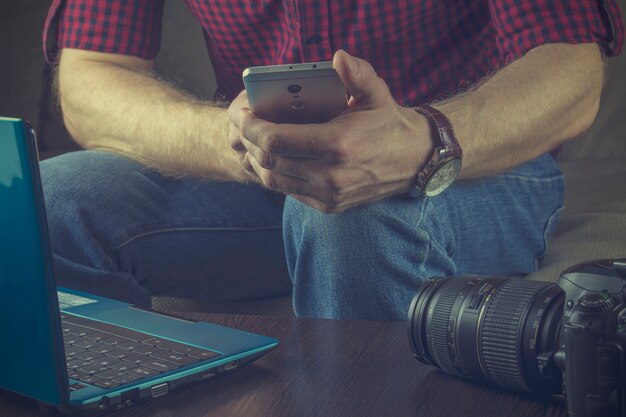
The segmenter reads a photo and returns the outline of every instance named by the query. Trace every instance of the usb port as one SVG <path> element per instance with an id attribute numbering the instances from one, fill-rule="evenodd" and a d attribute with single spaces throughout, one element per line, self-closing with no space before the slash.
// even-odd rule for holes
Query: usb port
<path id="1" fill-rule="evenodd" d="M 235 360 L 224 365 L 223 368 L 224 371 L 229 371 L 234 369 L 238 367 L 239 365 L 239 360 Z"/>
<path id="2" fill-rule="evenodd" d="M 207 371 L 202 374 L 202 379 L 208 379 L 213 377 L 217 375 L 217 370 L 218 369 L 214 368 Z"/>

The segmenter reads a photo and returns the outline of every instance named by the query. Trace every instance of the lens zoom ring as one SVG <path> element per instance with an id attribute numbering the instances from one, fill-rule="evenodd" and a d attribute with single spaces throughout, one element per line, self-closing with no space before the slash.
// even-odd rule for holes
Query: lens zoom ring
<path id="1" fill-rule="evenodd" d="M 451 317 L 452 310 L 456 299 L 466 282 L 462 280 L 449 279 L 445 286 L 442 288 L 434 308 L 430 324 L 429 340 L 432 356 L 437 366 L 450 373 L 458 375 L 464 374 L 456 368 L 456 355 L 454 352 L 453 342 L 459 342 L 450 340 L 451 329 L 450 328 L 452 322 Z"/>
<path id="2" fill-rule="evenodd" d="M 521 332 L 525 310 L 529 308 L 531 300 L 546 283 L 521 279 L 515 279 L 507 282 L 497 290 L 487 308 L 481 328 L 479 342 L 482 363 L 488 378 L 495 384 L 520 390 L 530 391 L 523 376 L 522 367 L 522 347 Z"/>

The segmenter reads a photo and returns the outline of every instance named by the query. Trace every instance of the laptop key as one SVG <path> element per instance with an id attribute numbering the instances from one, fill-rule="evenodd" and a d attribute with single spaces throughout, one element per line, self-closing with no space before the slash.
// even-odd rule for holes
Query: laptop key
<path id="1" fill-rule="evenodd" d="M 159 347 L 163 349 L 175 351 L 175 349 L 182 345 L 181 343 L 175 342 L 167 339 L 159 338 L 152 338 L 141 342 L 150 346 Z"/>
<path id="2" fill-rule="evenodd" d="M 81 368 L 90 364 L 90 363 L 91 362 L 76 358 L 69 361 L 67 361 L 67 368 L 73 370 L 77 370 L 75 369 Z"/>
<path id="3" fill-rule="evenodd" d="M 96 352 L 86 351 L 82 352 L 75 355 L 75 359 L 76 358 L 88 361 L 93 361 L 93 360 L 104 356 L 105 355 Z"/>
<path id="4" fill-rule="evenodd" d="M 132 354 L 123 358 L 122 359 L 122 360 L 130 363 L 134 363 L 138 364 L 148 360 L 150 359 L 150 357 L 145 355 L 137 354 Z"/>
<path id="5" fill-rule="evenodd" d="M 134 349 L 137 347 L 141 346 L 141 343 L 136 341 L 127 341 L 129 342 L 125 342 L 117 344 L 116 346 L 121 349 L 130 350 Z"/>
<path id="6" fill-rule="evenodd" d="M 68 377 L 74 379 L 80 380 L 83 378 L 90 376 L 91 375 L 77 370 L 73 370 L 68 373 Z"/>
<path id="7" fill-rule="evenodd" d="M 82 348 L 75 346 L 67 346 L 65 349 L 66 357 L 70 357 L 82 352 L 85 352 L 86 350 Z"/>
<path id="8" fill-rule="evenodd" d="M 119 344 L 128 342 L 130 341 L 129 339 L 117 336 L 109 336 L 111 337 L 101 339 L 100 342 L 109 345 L 111 345 L 115 346 Z"/>
<path id="9" fill-rule="evenodd" d="M 171 350 L 175 352 L 187 355 L 191 355 L 193 354 L 202 356 L 201 359 L 209 358 L 215 356 L 219 355 L 219 353 L 205 349 L 195 347 L 193 346 L 185 345 L 181 345 Z"/>
<path id="10" fill-rule="evenodd" d="M 77 346 L 86 349 L 88 349 L 96 345 L 96 342 L 86 339 L 85 340 L 81 340 L 74 343 L 74 346 Z"/>
<path id="11" fill-rule="evenodd" d="M 101 379 L 92 375 L 90 375 L 83 377 L 79 378 L 79 381 L 91 384 L 95 384 L 96 382 L 101 381 Z"/>
<path id="12" fill-rule="evenodd" d="M 129 356 L 133 354 L 133 353 L 132 349 L 131 351 L 120 349 L 109 352 L 108 351 L 105 355 L 113 358 L 122 359 L 127 356 Z"/>
<path id="13" fill-rule="evenodd" d="M 207 359 L 219 355 L 218 353 L 208 350 L 169 340 L 160 338 L 154 338 L 144 341 L 143 343 L 153 346 L 157 346 L 170 351 L 183 355 L 187 355 L 196 357 L 198 359 Z"/>
<path id="14" fill-rule="evenodd" d="M 81 341 L 79 340 L 83 340 L 77 336 L 73 335 L 65 334 L 63 335 L 64 343 L 66 346 L 75 344 L 75 343 Z"/>
<path id="15" fill-rule="evenodd" d="M 204 360 L 213 358 L 221 355 L 220 353 L 208 350 L 196 348 L 191 348 L 194 350 L 191 350 L 188 354 L 188 356 L 199 360 Z"/>
<path id="16" fill-rule="evenodd" d="M 115 382 L 119 383 L 120 385 L 132 382 L 137 380 L 141 378 L 138 376 L 126 373 L 124 373 L 113 378 L 112 380 Z"/>
<path id="17" fill-rule="evenodd" d="M 100 353 L 101 354 L 105 354 L 110 352 L 116 350 L 116 347 L 109 345 L 103 344 L 99 344 L 88 349 L 90 350 L 88 351 Z"/>
<path id="18" fill-rule="evenodd" d="M 112 380 L 101 380 L 93 383 L 95 385 L 102 388 L 112 388 L 116 387 L 120 384 Z"/>
<path id="19" fill-rule="evenodd" d="M 164 351 L 161 348 L 149 345 L 144 345 L 134 348 L 132 352 L 146 355 L 150 355 L 158 351 Z"/>
<path id="20" fill-rule="evenodd" d="M 106 367 L 104 367 L 100 365 L 90 364 L 91 365 L 84 366 L 80 368 L 78 368 L 79 371 L 84 372 L 88 374 L 94 374 L 101 371 L 106 370 Z"/>
<path id="21" fill-rule="evenodd" d="M 183 366 L 198 362 L 198 359 L 179 354 L 172 352 L 164 351 L 162 352 L 157 352 L 151 355 L 151 357 L 156 359 L 160 359 L 178 364 L 181 366 Z"/>
<path id="22" fill-rule="evenodd" d="M 144 341 L 143 343 L 148 345 L 161 347 L 163 349 L 168 350 L 181 355 L 187 355 L 196 357 L 198 359 L 207 359 L 219 355 L 219 353 L 208 350 L 169 340 L 160 338 L 155 338 Z"/>
<path id="23" fill-rule="evenodd" d="M 97 330 L 86 328 L 81 326 L 77 326 L 73 329 L 71 329 L 65 334 L 73 335 L 81 337 L 84 337 L 91 333 L 97 332 L 95 331 Z"/>
<path id="24" fill-rule="evenodd" d="M 108 367 L 119 371 L 126 371 L 133 368 L 137 367 L 137 365 L 133 363 L 120 361 L 120 362 L 111 363 Z"/>
<path id="25" fill-rule="evenodd" d="M 151 368 L 160 372 L 166 372 L 178 368 L 182 365 L 170 362 L 164 360 L 152 359 L 141 363 L 142 367 L 147 367 Z"/>
<path id="26" fill-rule="evenodd" d="M 106 370 L 95 373 L 94 376 L 95 376 L 102 379 L 111 379 L 117 376 L 123 375 L 123 372 L 113 369 L 106 369 Z"/>
<path id="27" fill-rule="evenodd" d="M 62 329 L 63 333 L 67 333 L 68 332 L 71 330 L 76 330 L 77 328 L 77 326 L 67 323 L 62 323 Z"/>
<path id="28" fill-rule="evenodd" d="M 85 334 L 85 338 L 90 339 L 88 340 L 98 341 L 104 338 L 107 338 L 111 336 L 111 334 L 101 332 L 97 331 L 92 332 L 94 333 L 90 333 L 86 335 Z"/>
<path id="29" fill-rule="evenodd" d="M 93 364 L 99 365 L 104 367 L 111 368 L 113 364 L 123 362 L 119 359 L 113 358 L 111 357 L 103 356 L 92 361 Z"/>
<path id="30" fill-rule="evenodd" d="M 126 372 L 128 373 L 140 377 L 144 378 L 152 376 L 159 374 L 159 372 L 150 368 L 146 367 L 135 367 L 137 368 L 130 369 Z"/>
<path id="31" fill-rule="evenodd" d="M 93 322 L 94 321 L 84 318 L 64 313 L 65 314 L 61 314 L 61 317 L 62 321 L 71 324 L 78 325 L 82 325 L 84 326 L 89 324 Z"/>

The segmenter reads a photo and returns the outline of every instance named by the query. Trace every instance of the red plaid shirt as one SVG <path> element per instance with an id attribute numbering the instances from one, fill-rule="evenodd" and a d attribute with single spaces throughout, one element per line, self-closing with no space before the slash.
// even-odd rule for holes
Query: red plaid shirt
<path id="1" fill-rule="evenodd" d="M 334 52 L 341 49 L 367 60 L 388 84 L 393 95 L 401 104 L 412 105 L 443 98 L 465 90 L 474 83 L 541 44 L 559 42 L 576 43 L 597 42 L 608 57 L 619 54 L 623 43 L 624 27 L 616 0 L 339 0 L 185 0 L 187 6 L 203 27 L 218 83 L 217 93 L 220 98 L 233 99 L 243 88 L 241 72 L 249 66 L 331 60 Z M 137 56 L 153 60 L 159 48 L 163 0 L 53 0 L 43 33 L 47 59 L 53 60 L 57 48 L 67 47 Z"/>

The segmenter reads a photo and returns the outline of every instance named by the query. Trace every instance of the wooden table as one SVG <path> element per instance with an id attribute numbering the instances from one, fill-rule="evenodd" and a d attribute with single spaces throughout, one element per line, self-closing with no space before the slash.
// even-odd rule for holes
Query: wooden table
<path id="1" fill-rule="evenodd" d="M 358 416 L 392 417 L 397 416 L 444 417 L 534 416 L 566 416 L 565 406 L 557 400 L 541 401 L 529 396 L 487 387 L 446 375 L 435 368 L 418 363 L 411 355 L 406 333 L 406 325 L 402 322 L 345 321 L 301 319 L 285 317 L 195 314 L 184 313 L 179 316 L 199 320 L 206 320 L 278 338 L 281 342 L 280 346 L 254 363 L 229 374 L 143 404 L 110 414 L 110 416 L 198 417 L 217 416 L 257 417 Z M 0 417 L 43 416 L 34 402 L 0 390 Z"/>

